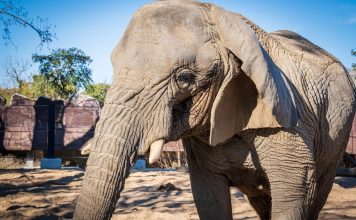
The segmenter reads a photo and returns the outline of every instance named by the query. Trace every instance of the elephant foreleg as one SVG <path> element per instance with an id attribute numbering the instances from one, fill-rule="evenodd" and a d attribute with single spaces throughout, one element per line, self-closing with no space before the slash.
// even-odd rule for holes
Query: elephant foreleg
<path id="1" fill-rule="evenodd" d="M 223 174 L 218 173 L 210 171 L 205 165 L 209 166 L 208 165 L 201 156 L 200 153 L 204 154 L 209 152 L 200 152 L 202 148 L 195 145 L 199 144 L 203 144 L 196 140 L 189 139 L 187 140 L 183 140 L 184 145 L 186 149 L 188 161 L 190 177 L 193 195 L 194 199 L 200 219 L 205 220 L 232 220 L 232 215 L 231 200 L 229 184 L 227 177 Z"/>
<path id="2" fill-rule="evenodd" d="M 311 202 L 313 204 L 315 193 L 315 167 L 313 155 L 308 145 L 298 134 L 289 132 L 280 132 L 272 136 L 270 136 L 269 143 L 264 146 L 259 146 L 258 150 L 262 151 L 267 148 L 269 151 L 268 157 L 262 157 L 261 162 L 268 176 L 270 184 L 272 203 L 271 215 L 273 219 L 294 220 L 307 219 L 309 214 L 315 210 L 309 210 Z M 289 143 L 287 145 L 282 143 Z"/>

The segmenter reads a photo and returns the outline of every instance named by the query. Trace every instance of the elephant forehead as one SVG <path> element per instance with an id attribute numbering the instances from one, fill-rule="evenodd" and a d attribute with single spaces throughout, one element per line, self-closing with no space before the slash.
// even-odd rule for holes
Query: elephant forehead
<path id="1" fill-rule="evenodd" d="M 155 29 L 160 28 L 173 30 L 179 26 L 185 26 L 192 30 L 198 30 L 198 33 L 207 26 L 208 22 L 206 14 L 205 9 L 197 5 L 192 2 L 172 1 L 168 2 L 160 2 L 158 1 L 151 4 L 145 6 L 136 12 L 130 24 L 136 24 L 131 26 L 131 28 L 139 27 L 139 25 L 143 25 L 146 27 Z"/>
<path id="2" fill-rule="evenodd" d="M 168 77 L 172 73 L 172 68 L 182 63 L 194 63 L 198 62 L 198 65 L 204 68 L 210 61 L 216 58 L 214 53 L 207 55 L 199 54 L 199 51 L 204 51 L 211 50 L 205 43 L 209 41 L 210 37 L 205 28 L 207 22 L 202 14 L 201 10 L 194 11 L 194 7 L 187 9 L 187 6 L 178 7 L 174 5 L 153 4 L 138 11 L 128 26 L 123 37 L 115 48 L 112 53 L 112 62 L 115 74 L 120 78 L 134 78 L 138 80 L 142 80 L 155 81 L 155 77 L 162 80 L 163 74 Z"/>
<path id="3" fill-rule="evenodd" d="M 220 58 L 212 44 L 206 44 L 198 47 L 178 47 L 174 49 L 170 48 L 161 52 L 156 48 L 152 48 L 148 51 L 134 50 L 122 55 L 122 57 L 116 61 L 116 65 L 114 65 L 115 76 L 118 80 L 114 81 L 121 82 L 122 86 L 145 85 L 161 81 L 170 77 L 174 71 L 182 66 L 186 66 L 187 64 L 195 70 L 202 73 L 207 71 L 211 66 L 213 62 Z M 137 56 L 129 56 L 130 52 Z"/>
<path id="4" fill-rule="evenodd" d="M 163 48 L 163 45 L 151 45 L 144 47 L 146 48 L 133 47 L 121 54 L 117 59 L 113 61 L 114 72 L 121 78 L 126 78 L 130 79 L 132 78 L 139 79 L 154 80 L 155 77 L 162 78 L 164 75 L 168 77 L 180 63 L 194 63 L 196 59 L 197 53 L 197 49 L 192 47 L 171 47 Z"/>

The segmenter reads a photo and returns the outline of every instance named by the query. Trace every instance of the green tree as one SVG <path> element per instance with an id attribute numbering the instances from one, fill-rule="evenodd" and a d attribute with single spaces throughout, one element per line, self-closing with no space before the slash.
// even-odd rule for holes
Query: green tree
<path id="1" fill-rule="evenodd" d="M 32 89 L 33 97 L 36 99 L 41 96 L 45 96 L 47 97 L 54 98 L 58 97 L 58 94 L 56 94 L 55 88 L 52 87 L 51 84 L 48 83 L 46 79 L 43 75 L 38 74 L 33 76 Z"/>
<path id="2" fill-rule="evenodd" d="M 7 101 L 7 104 L 10 104 L 10 101 L 13 94 L 17 93 L 31 99 L 36 99 L 41 96 L 45 96 L 47 97 L 54 98 L 58 97 L 58 94 L 56 94 L 55 90 L 42 75 L 38 74 L 36 74 L 32 76 L 32 81 L 22 81 L 20 85 L 18 87 L 6 88 L 1 88 L 0 86 L 0 96 L 4 96 Z"/>
<path id="3" fill-rule="evenodd" d="M 356 56 L 356 49 L 352 49 L 351 52 L 352 55 L 355 56 Z M 356 72 L 356 63 L 353 63 L 352 66 L 353 70 L 355 70 Z"/>
<path id="4" fill-rule="evenodd" d="M 9 105 L 10 105 L 10 101 L 13 94 L 18 93 L 19 93 L 19 89 L 17 88 L 1 88 L 0 86 L 0 96 L 4 97 L 6 100 L 6 104 Z"/>
<path id="5" fill-rule="evenodd" d="M 4 71 L 0 78 L 4 79 L 1 83 L 0 95 L 4 96 L 6 99 L 9 105 L 11 97 L 14 93 L 18 93 L 32 99 L 36 99 L 40 96 L 45 96 L 54 98 L 59 96 L 55 92 L 54 88 L 49 84 L 45 77 L 39 74 L 33 75 L 30 71 L 30 64 L 26 60 L 20 59 L 15 59 L 9 56 L 5 61 L 3 67 Z"/>
<path id="6" fill-rule="evenodd" d="M 109 84 L 103 83 L 99 83 L 97 84 L 93 84 L 88 86 L 83 93 L 92 97 L 96 98 L 99 102 L 101 107 L 103 106 L 105 100 L 106 94 L 110 86 Z"/>
<path id="7" fill-rule="evenodd" d="M 71 48 L 69 49 L 60 49 L 52 50 L 49 55 L 42 55 L 34 54 L 32 57 L 33 61 L 39 63 L 39 71 L 43 78 L 54 91 L 58 96 L 54 98 L 62 98 L 67 99 L 71 96 L 78 92 L 80 89 L 88 87 L 92 82 L 91 75 L 92 77 L 92 72 L 88 65 L 92 62 L 90 57 L 85 55 L 85 54 L 82 50 L 75 48 Z"/>
<path id="8" fill-rule="evenodd" d="M 28 15 L 28 11 L 22 7 L 15 6 L 11 0 L 0 0 L 0 26 L 2 29 L 2 37 L 5 42 L 5 46 L 9 43 L 13 43 L 11 37 L 11 26 L 20 26 L 25 28 L 29 28 L 36 32 L 40 39 L 40 45 L 53 41 L 56 37 L 55 33 L 52 32 L 52 29 L 54 26 L 48 23 L 48 19 L 44 18 L 37 17 L 36 19 L 30 18 Z"/>

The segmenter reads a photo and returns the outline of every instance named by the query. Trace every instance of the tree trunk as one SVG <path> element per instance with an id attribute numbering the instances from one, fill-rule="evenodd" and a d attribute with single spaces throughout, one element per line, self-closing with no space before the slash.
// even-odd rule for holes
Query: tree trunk
<path id="1" fill-rule="evenodd" d="M 117 201 L 124 186 L 124 182 L 130 171 L 130 157 L 137 148 L 139 141 L 139 137 L 137 134 L 139 127 L 134 118 L 136 118 L 130 110 L 124 108 L 120 109 L 116 106 L 111 106 L 105 105 L 99 121 L 96 127 L 95 136 L 92 143 L 90 155 L 87 163 L 86 170 L 79 199 L 78 199 L 74 215 L 74 219 L 83 219 L 87 220 L 98 219 L 110 219 L 115 207 Z"/>

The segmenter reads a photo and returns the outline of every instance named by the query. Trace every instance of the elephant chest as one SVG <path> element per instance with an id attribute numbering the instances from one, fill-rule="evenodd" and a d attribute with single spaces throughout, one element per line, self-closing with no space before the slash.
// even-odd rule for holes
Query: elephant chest
<path id="1" fill-rule="evenodd" d="M 243 191 L 248 192 L 252 194 L 264 191 L 268 194 L 268 190 L 272 181 L 278 182 L 280 177 L 288 175 L 288 173 L 294 173 L 296 178 L 304 179 L 306 170 L 310 170 L 310 174 L 314 168 L 314 162 L 313 155 L 311 148 L 299 134 L 295 132 L 284 130 L 279 130 L 267 129 L 264 131 L 262 130 L 257 133 L 243 136 L 243 139 L 235 139 L 223 146 L 221 151 L 224 156 L 226 164 L 229 164 L 225 172 L 231 182 L 231 185 L 239 187 Z"/>
<path id="2" fill-rule="evenodd" d="M 222 149 L 222 153 L 228 165 L 225 172 L 231 182 L 231 185 L 247 190 L 252 191 L 259 188 L 261 189 L 268 186 L 267 176 L 261 166 L 257 152 L 254 145 L 249 144 L 240 140 L 235 140 L 225 145 Z"/>

